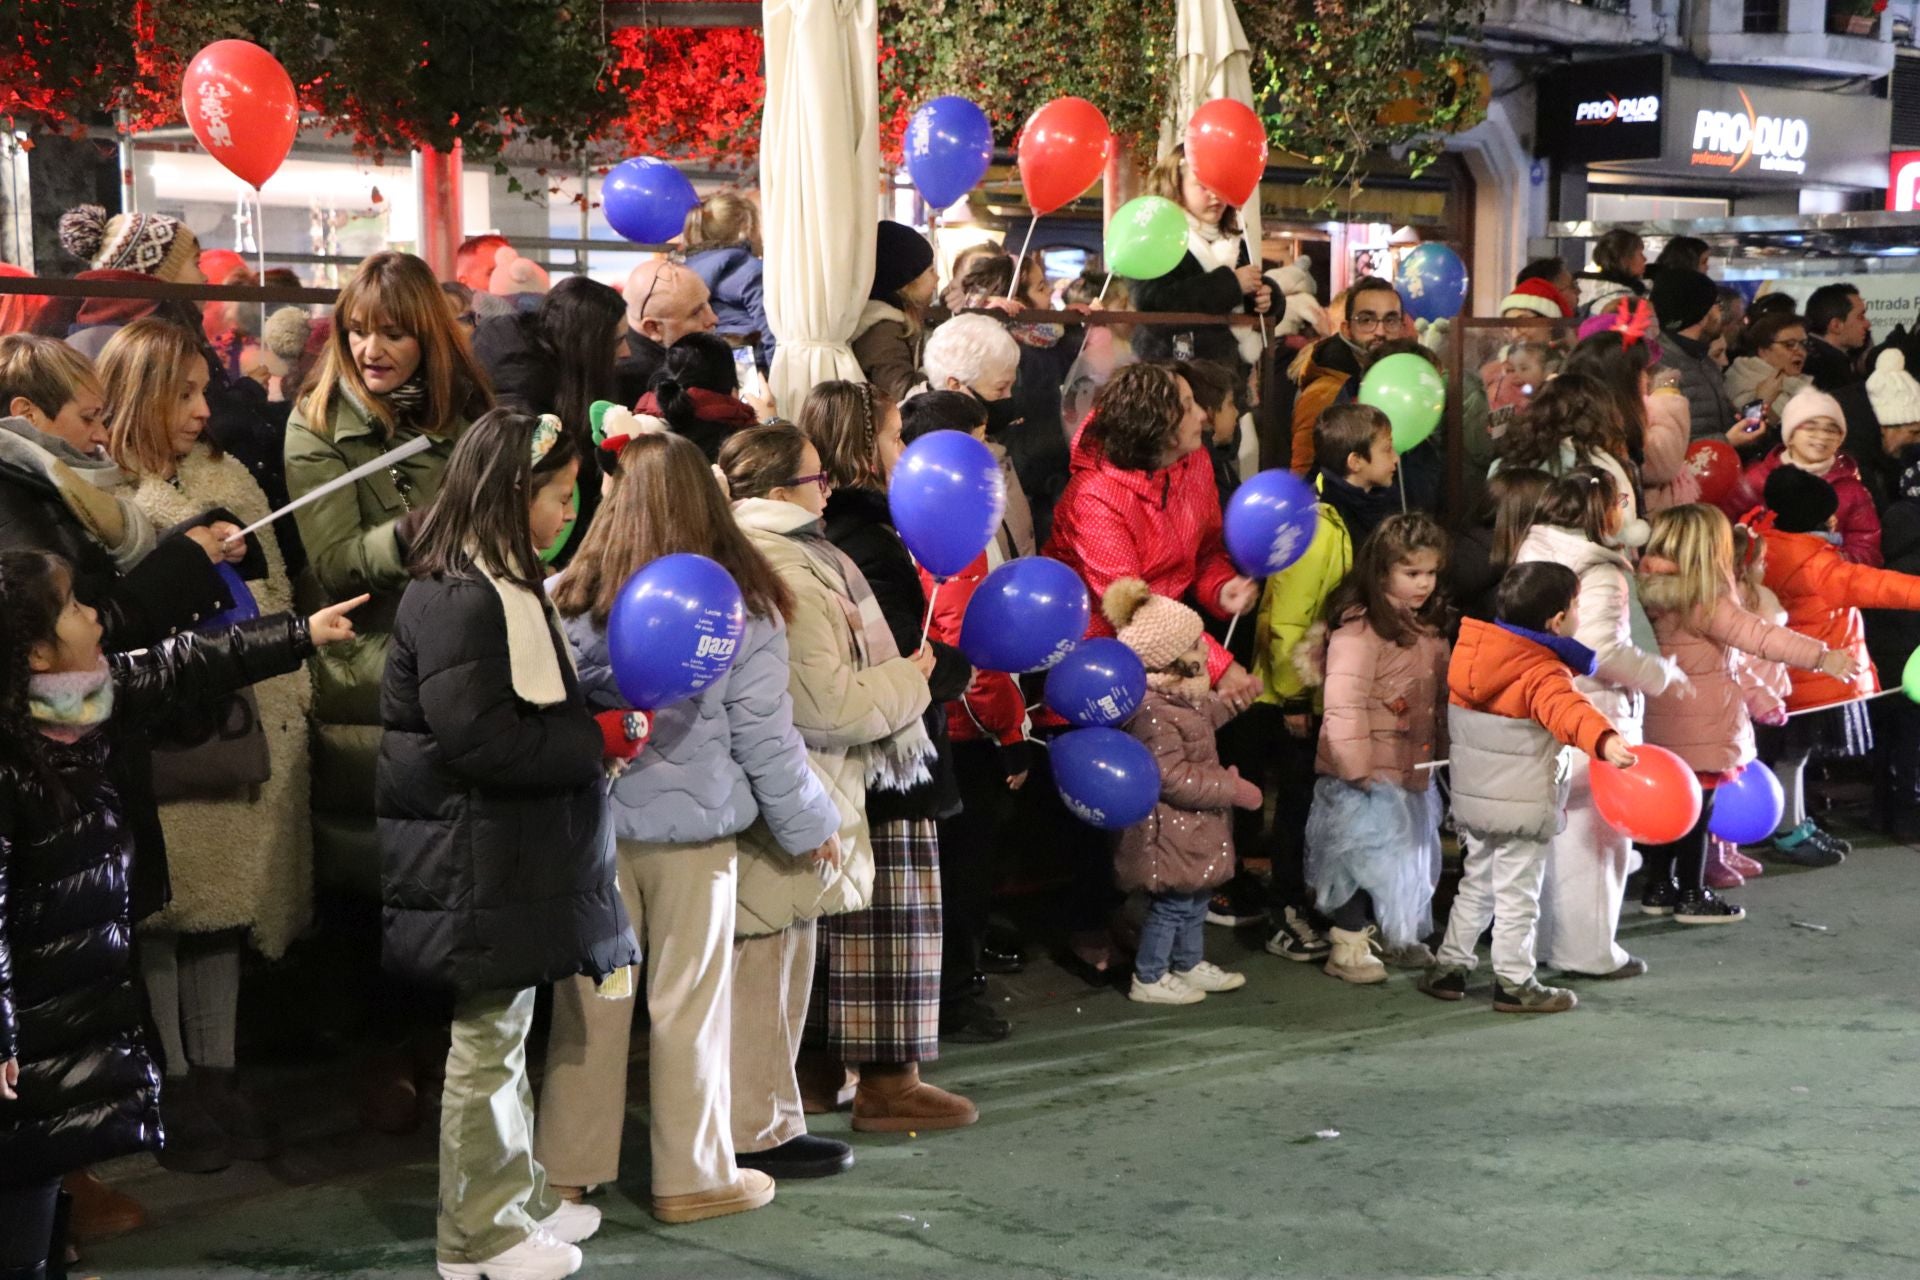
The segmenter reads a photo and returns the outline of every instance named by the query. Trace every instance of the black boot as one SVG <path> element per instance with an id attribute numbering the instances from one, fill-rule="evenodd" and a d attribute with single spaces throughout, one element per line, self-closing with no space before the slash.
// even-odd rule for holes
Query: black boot
<path id="1" fill-rule="evenodd" d="M 157 1158 L 164 1169 L 184 1173 L 209 1173 L 221 1171 L 231 1164 L 232 1155 L 226 1134 L 209 1113 L 200 1099 L 195 1077 L 168 1076 L 162 1086 L 160 1102 L 164 1141 Z"/>
<path id="2" fill-rule="evenodd" d="M 195 1067 L 193 1071 L 194 1088 L 204 1108 L 225 1136 L 231 1155 L 239 1159 L 260 1161 L 270 1159 L 279 1153 L 281 1146 L 276 1126 L 258 1110 L 250 1096 L 240 1085 L 235 1070 Z"/>

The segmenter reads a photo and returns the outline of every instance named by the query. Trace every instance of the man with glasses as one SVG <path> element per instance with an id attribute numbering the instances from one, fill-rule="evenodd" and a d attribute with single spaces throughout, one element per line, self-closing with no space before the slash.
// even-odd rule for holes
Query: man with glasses
<path id="1" fill-rule="evenodd" d="M 1690 434 L 1693 439 L 1724 438 L 1735 425 L 1740 408 L 1731 402 L 1722 370 L 1708 352 L 1722 328 L 1717 285 L 1706 275 L 1683 267 L 1667 267 L 1656 275 L 1650 299 L 1661 328 L 1662 367 L 1673 369 L 1679 374 L 1678 390 L 1687 398 L 1690 410 Z M 1756 442 L 1763 438 L 1764 420 L 1749 433 Z"/>
<path id="2" fill-rule="evenodd" d="M 627 307 L 628 334 L 625 340 L 625 352 L 615 366 L 618 391 L 624 405 L 636 405 L 663 364 L 667 348 L 686 334 L 712 332 L 718 325 L 707 286 L 693 270 L 666 257 L 645 261 L 630 273 L 623 292 Z"/>
<path id="3" fill-rule="evenodd" d="M 1402 302 L 1394 286 L 1384 279 L 1369 276 L 1358 279 L 1347 292 L 1338 332 L 1304 351 L 1290 371 L 1297 388 L 1291 426 L 1291 469 L 1304 477 L 1313 467 L 1315 423 L 1326 408 L 1356 395 L 1363 375 L 1381 346 L 1410 333 Z"/>

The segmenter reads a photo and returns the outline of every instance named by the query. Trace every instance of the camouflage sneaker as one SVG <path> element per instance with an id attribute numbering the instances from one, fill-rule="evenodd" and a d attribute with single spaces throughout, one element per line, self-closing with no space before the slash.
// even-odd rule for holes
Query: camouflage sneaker
<path id="1" fill-rule="evenodd" d="M 1469 970 L 1460 966 L 1435 965 L 1418 982 L 1418 989 L 1434 998 L 1447 1001 L 1458 1001 L 1465 998 Z"/>
<path id="2" fill-rule="evenodd" d="M 1543 985 L 1533 977 L 1514 987 L 1495 977 L 1493 1008 L 1495 1012 L 1524 1013 L 1555 1013 L 1572 1010 L 1577 1006 L 1577 997 L 1571 990 Z"/>

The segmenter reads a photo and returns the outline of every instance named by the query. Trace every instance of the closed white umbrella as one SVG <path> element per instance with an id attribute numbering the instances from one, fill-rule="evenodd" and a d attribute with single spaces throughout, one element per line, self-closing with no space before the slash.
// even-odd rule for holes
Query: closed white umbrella
<path id="1" fill-rule="evenodd" d="M 1162 128 L 1159 153 L 1163 157 L 1183 141 L 1189 117 L 1200 105 L 1218 98 L 1232 98 L 1256 110 L 1251 79 L 1251 48 L 1232 0 L 1178 0 L 1175 17 L 1176 55 L 1178 83 L 1171 116 Z M 1240 212 L 1241 222 L 1256 253 L 1262 238 L 1258 197 Z"/>
<path id="2" fill-rule="evenodd" d="M 863 378 L 848 343 L 867 297 L 874 268 L 879 163 L 875 0 L 766 0 L 764 15 L 767 82 L 761 152 L 761 185 L 765 239 L 765 305 L 777 341 L 770 381 L 782 413 L 796 418 L 810 388 L 825 380 Z"/>

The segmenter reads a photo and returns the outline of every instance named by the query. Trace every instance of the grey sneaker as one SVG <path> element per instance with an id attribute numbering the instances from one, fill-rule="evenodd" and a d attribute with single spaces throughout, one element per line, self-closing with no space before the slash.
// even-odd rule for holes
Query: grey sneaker
<path id="1" fill-rule="evenodd" d="M 1571 990 L 1543 985 L 1534 978 L 1516 986 L 1511 986 L 1496 977 L 1494 990 L 1493 1009 L 1497 1012 L 1522 1013 L 1559 1013 L 1577 1008 L 1577 997 Z"/>
<path id="2" fill-rule="evenodd" d="M 1469 970 L 1460 966 L 1443 966 L 1437 965 L 1428 971 L 1418 983 L 1419 990 L 1437 999 L 1448 1001 L 1459 1001 L 1465 998 Z"/>
<path id="3" fill-rule="evenodd" d="M 1397 947 L 1389 946 L 1376 939 L 1373 944 L 1374 951 L 1389 968 L 1403 970 L 1425 970 L 1434 966 L 1437 960 L 1431 949 L 1422 942 L 1416 941 Z"/>

